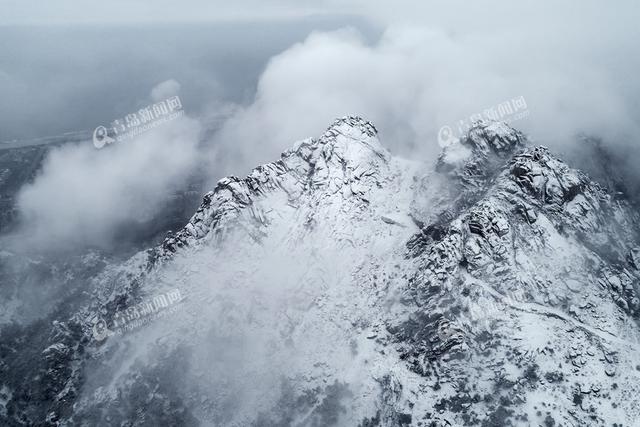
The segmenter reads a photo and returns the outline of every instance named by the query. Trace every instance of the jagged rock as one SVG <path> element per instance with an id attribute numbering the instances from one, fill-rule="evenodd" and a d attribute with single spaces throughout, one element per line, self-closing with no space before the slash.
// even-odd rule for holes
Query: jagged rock
<path id="1" fill-rule="evenodd" d="M 502 162 L 504 158 L 524 146 L 527 141 L 523 134 L 503 123 L 479 121 L 469 130 L 468 134 L 453 144 L 445 148 L 440 156 L 436 167 L 438 171 L 445 172 L 459 180 L 468 190 L 480 190 L 487 182 L 491 174 L 497 170 L 496 164 Z"/>
<path id="2" fill-rule="evenodd" d="M 553 423 L 560 425 L 631 424 L 640 417 L 638 378 L 638 234 L 640 221 L 635 208 L 558 159 L 545 147 L 529 147 L 525 136 L 503 123 L 478 123 L 458 142 L 446 148 L 433 173 L 420 163 L 395 158 L 380 144 L 375 126 L 359 117 L 345 117 L 334 122 L 320 137 L 301 140 L 276 161 L 256 168 L 245 178 L 229 177 L 219 181 L 186 225 L 153 250 L 136 255 L 123 265 L 110 266 L 97 278 L 88 302 L 62 322 L 43 326 L 32 356 L 40 363 L 36 380 L 12 381 L 10 393 L 0 390 L 11 413 L 0 410 L 0 424 L 92 425 L 100 422 L 109 424 L 316 425 L 515 425 Z M 184 310 L 169 322 L 146 325 L 127 337 L 117 333 L 97 341 L 93 328 L 101 321 L 112 327 L 116 315 L 165 290 L 167 283 L 185 292 Z M 23 371 L 13 353 L 25 340 L 15 336 L 0 342 L 0 372 Z M 24 398 L 42 391 L 37 403 Z M 620 405 L 613 413 L 608 398 Z M 118 378 L 107 376 L 112 365 Z"/>
<path id="3" fill-rule="evenodd" d="M 630 266 L 637 270 L 640 270 L 640 248 L 634 248 L 629 251 L 629 253 L 627 256 L 627 261 L 629 262 Z"/>

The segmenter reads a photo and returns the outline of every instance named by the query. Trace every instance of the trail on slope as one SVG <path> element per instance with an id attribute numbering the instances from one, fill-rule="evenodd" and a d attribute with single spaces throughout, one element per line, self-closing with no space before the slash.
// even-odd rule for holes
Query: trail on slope
<path id="1" fill-rule="evenodd" d="M 484 283 L 480 282 L 473 282 L 499 301 L 509 307 L 516 310 L 533 314 L 542 315 L 549 317 L 554 317 L 565 321 L 587 332 L 600 338 L 605 341 L 612 342 L 631 347 L 640 353 L 640 346 L 636 343 L 623 339 L 612 333 L 593 327 L 570 316 L 559 310 L 535 303 L 529 302 L 519 302 L 512 299 Z"/>

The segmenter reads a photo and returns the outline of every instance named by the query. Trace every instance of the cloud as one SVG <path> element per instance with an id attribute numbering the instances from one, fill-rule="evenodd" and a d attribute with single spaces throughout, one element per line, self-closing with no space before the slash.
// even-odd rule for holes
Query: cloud
<path id="1" fill-rule="evenodd" d="M 513 124 L 531 134 L 537 142 L 559 149 L 569 148 L 577 132 L 601 136 L 611 146 L 637 152 L 630 143 L 638 132 L 640 91 L 634 77 L 640 63 L 636 42 L 640 31 L 633 21 L 635 3 L 618 3 L 616 8 L 605 8 L 587 0 L 579 10 L 565 1 L 553 6 L 553 14 L 541 2 L 510 5 L 491 1 L 478 5 L 433 3 L 412 9 L 406 1 L 393 8 L 352 1 L 345 4 L 344 11 L 352 12 L 362 5 L 362 13 L 387 28 L 378 39 L 372 41 L 354 29 L 315 33 L 271 58 L 260 77 L 253 100 L 240 105 L 215 98 L 200 110 L 202 120 L 222 122 L 221 129 L 212 137 L 214 160 L 209 168 L 213 180 L 227 174 L 243 175 L 258 164 L 273 161 L 296 140 L 320 134 L 335 117 L 357 113 L 374 122 L 380 131 L 383 144 L 398 155 L 431 161 L 439 151 L 438 132 L 442 126 L 455 124 L 500 103 L 524 95 L 530 115 Z M 199 124 L 186 119 L 153 132 L 107 152 L 94 152 L 90 146 L 58 149 L 51 155 L 40 178 L 24 189 L 19 202 L 25 219 L 42 224 L 42 233 L 47 228 L 45 218 L 60 224 L 50 227 L 53 234 L 82 236 L 92 242 L 108 236 L 116 225 L 156 206 L 157 200 L 139 203 L 180 181 L 193 162 Z M 184 89 L 173 78 L 158 85 L 151 96 L 157 98 Z M 166 175 L 153 170 L 152 153 L 167 170 Z M 15 88 L 10 74 L 0 74 L 0 82 Z M 328 0 L 327 11 L 335 11 L 338 5 Z M 136 195 L 130 202 L 120 192 Z M 146 146 L 154 146 L 154 153 L 147 152 Z M 44 200 L 49 208 L 41 209 Z M 616 25 L 605 24 L 615 19 Z"/>
<path id="2" fill-rule="evenodd" d="M 181 86 L 180 83 L 173 79 L 169 79 L 160 83 L 153 88 L 151 92 L 151 99 L 157 102 L 178 94 L 180 91 Z"/>
<path id="3" fill-rule="evenodd" d="M 529 133 L 538 142 L 560 150 L 568 147 L 579 133 L 601 136 L 614 146 L 623 146 L 638 133 L 638 97 L 640 89 L 632 77 L 640 64 L 640 55 L 634 41 L 640 37 L 640 31 L 630 17 L 636 5 L 622 2 L 615 10 L 588 1 L 580 10 L 562 1 L 551 11 L 538 2 L 513 6 L 495 2 L 478 5 L 433 3 L 416 9 L 404 2 L 392 9 L 375 5 L 364 8 L 366 14 L 387 27 L 379 40 L 370 43 L 354 29 L 314 34 L 271 59 L 260 79 L 253 103 L 239 110 L 228 120 L 217 138 L 226 165 L 243 164 L 245 169 L 275 158 L 295 140 L 320 134 L 335 117 L 347 114 L 359 114 L 373 121 L 379 129 L 385 145 L 400 155 L 421 156 L 428 161 L 438 152 L 437 135 L 440 127 L 470 120 L 470 116 L 521 96 L 527 101 L 528 117 L 513 124 Z M 616 26 L 605 25 L 607 19 L 616 19 Z"/>
<path id="4" fill-rule="evenodd" d="M 97 245 L 104 246 L 112 243 L 119 228 L 126 224 L 142 223 L 154 217 L 163 203 L 167 201 L 172 190 L 178 189 L 191 172 L 198 159 L 197 146 L 199 139 L 200 126 L 198 122 L 186 117 L 180 117 L 129 140 L 116 143 L 101 150 L 96 150 L 90 141 L 72 145 L 66 145 L 51 151 L 36 179 L 21 189 L 17 201 L 22 226 L 21 233 L 32 248 L 69 248 L 74 246 Z"/>
<path id="5" fill-rule="evenodd" d="M 180 82 L 180 96 L 188 113 L 193 117 L 207 113 L 210 101 L 245 103 L 253 97 L 258 78 L 269 58 L 305 37 L 314 29 L 336 29 L 348 24 L 358 25 L 368 32 L 363 20 L 344 17 L 317 18 L 248 22 L 242 21 L 192 24 L 176 23 L 125 25 L 63 25 L 0 27 L 0 39 L 3 45 L 0 66 L 0 141 L 44 137 L 82 130 L 90 130 L 106 120 L 121 116 L 123 111 L 136 111 L 145 104 L 149 88 L 170 78 Z"/>

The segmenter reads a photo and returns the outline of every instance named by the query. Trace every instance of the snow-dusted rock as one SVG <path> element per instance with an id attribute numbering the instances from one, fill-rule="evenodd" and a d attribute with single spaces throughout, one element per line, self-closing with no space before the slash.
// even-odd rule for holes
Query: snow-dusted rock
<path id="1" fill-rule="evenodd" d="M 434 172 L 428 164 L 395 158 L 381 145 L 374 125 L 358 117 L 346 117 L 335 121 L 322 136 L 299 141 L 276 161 L 256 168 L 245 178 L 228 177 L 219 181 L 183 229 L 167 237 L 162 245 L 102 272 L 89 302 L 66 322 L 55 324 L 41 346 L 42 372 L 6 395 L 13 412 L 0 419 L 47 425 L 97 424 L 318 425 L 400 426 L 497 425 L 633 425 L 640 417 L 640 383 L 638 234 L 640 222 L 635 208 L 558 159 L 544 147 L 530 147 L 524 135 L 503 123 L 478 123 L 457 143 L 445 148 Z M 174 316 L 155 320 L 130 333 L 95 337 L 98 320 L 112 328 L 117 314 L 174 287 L 186 296 Z M 23 397 L 42 388 L 47 404 L 28 404 Z"/>

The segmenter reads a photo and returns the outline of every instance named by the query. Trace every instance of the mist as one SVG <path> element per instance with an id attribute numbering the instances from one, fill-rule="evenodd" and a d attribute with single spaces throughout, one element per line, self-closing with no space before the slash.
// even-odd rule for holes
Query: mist
<path id="1" fill-rule="evenodd" d="M 253 20 L 186 24 L 174 21 L 166 24 L 152 23 L 137 25 L 121 23 L 78 23 L 70 25 L 56 25 L 55 21 L 31 26 L 17 22 L 0 27 L 0 92 L 3 96 L 0 102 L 0 142 L 50 136 L 78 130 L 92 131 L 98 125 L 142 107 L 151 89 L 164 81 L 173 79 L 181 85 L 181 96 L 187 113 L 193 116 L 206 115 L 211 105 L 231 103 L 244 104 L 252 99 L 257 80 L 268 59 L 303 38 L 315 29 L 335 29 L 347 25 L 359 26 L 366 34 L 376 31 L 360 18 L 344 16 L 320 16 L 295 20 L 283 18 L 264 22 Z"/>
<path id="2" fill-rule="evenodd" d="M 565 2 L 551 14 L 543 14 L 530 4 L 497 8 L 472 6 L 474 21 L 458 20 L 454 10 L 460 4 L 427 6 L 421 10 L 430 24 L 418 26 L 414 9 L 403 15 L 402 7 L 395 8 L 381 37 L 371 44 L 355 29 L 316 33 L 271 59 L 258 84 L 254 102 L 228 119 L 218 137 L 227 156 L 236 155 L 249 165 L 265 162 L 296 140 L 320 133 L 333 118 L 348 114 L 358 114 L 372 121 L 380 129 L 382 143 L 400 156 L 420 156 L 429 162 L 439 153 L 438 132 L 443 125 L 454 127 L 461 121 L 471 124 L 470 117 L 518 97 L 526 99 L 528 116 L 512 124 L 530 135 L 533 140 L 561 152 L 576 148 L 578 134 L 602 138 L 612 150 L 629 149 L 638 133 L 638 96 L 640 92 L 634 75 L 640 64 L 638 41 L 640 33 L 632 17 L 638 6 L 628 3 L 603 12 L 591 2 L 577 9 Z"/>
<path id="3" fill-rule="evenodd" d="M 117 228 L 130 221 L 142 223 L 154 217 L 156 211 L 171 191 L 180 188 L 196 165 L 199 125 L 191 119 L 181 118 L 175 122 L 153 130 L 130 141 L 99 151 L 89 142 L 68 146 L 52 151 L 34 182 L 24 187 L 19 195 L 18 206 L 22 215 L 22 225 L 26 239 L 33 239 L 36 246 L 52 246 L 59 249 L 68 245 L 82 246 L 111 244 Z"/>
<path id="4" fill-rule="evenodd" d="M 203 153 L 209 185 L 227 174 L 244 175 L 256 166 L 274 160 L 297 140 L 320 134 L 334 118 L 349 114 L 362 115 L 378 127 L 384 145 L 397 155 L 433 161 L 439 152 L 438 133 L 443 126 L 453 127 L 488 109 L 518 97 L 526 99 L 527 117 L 512 124 L 530 135 L 532 139 L 562 153 L 581 149 L 578 134 L 601 138 L 613 152 L 638 154 L 632 139 L 638 134 L 639 90 L 633 76 L 640 63 L 637 44 L 640 34 L 633 18 L 638 7 L 631 1 L 603 11 L 593 2 L 587 2 L 578 9 L 570 2 L 560 2 L 551 16 L 532 3 L 506 6 L 490 1 L 481 7 L 437 2 L 416 9 L 404 3 L 391 12 L 382 7 L 354 2 L 338 7 L 329 1 L 323 9 L 330 15 L 311 16 L 307 10 L 299 19 L 246 21 L 239 29 L 223 21 L 207 26 L 201 23 L 161 29 L 152 25 L 141 30 L 102 22 L 91 27 L 42 27 L 26 36 L 20 27 L 5 27 L 5 61 L 0 60 L 0 78 L 14 103 L 0 103 L 2 139 L 42 136 L 73 130 L 88 129 L 143 105 L 150 88 L 171 79 L 179 86 L 186 111 L 206 130 L 207 149 Z M 39 65 L 28 70 L 61 69 L 63 80 L 56 73 L 40 76 L 24 69 L 23 55 L 38 58 Z M 75 70 L 61 64 L 58 58 L 71 55 L 81 61 L 83 68 Z M 279 35 L 265 39 L 277 26 Z M 338 17 L 339 12 L 352 14 L 347 18 Z M 456 13 L 463 6 L 469 13 Z"/>

